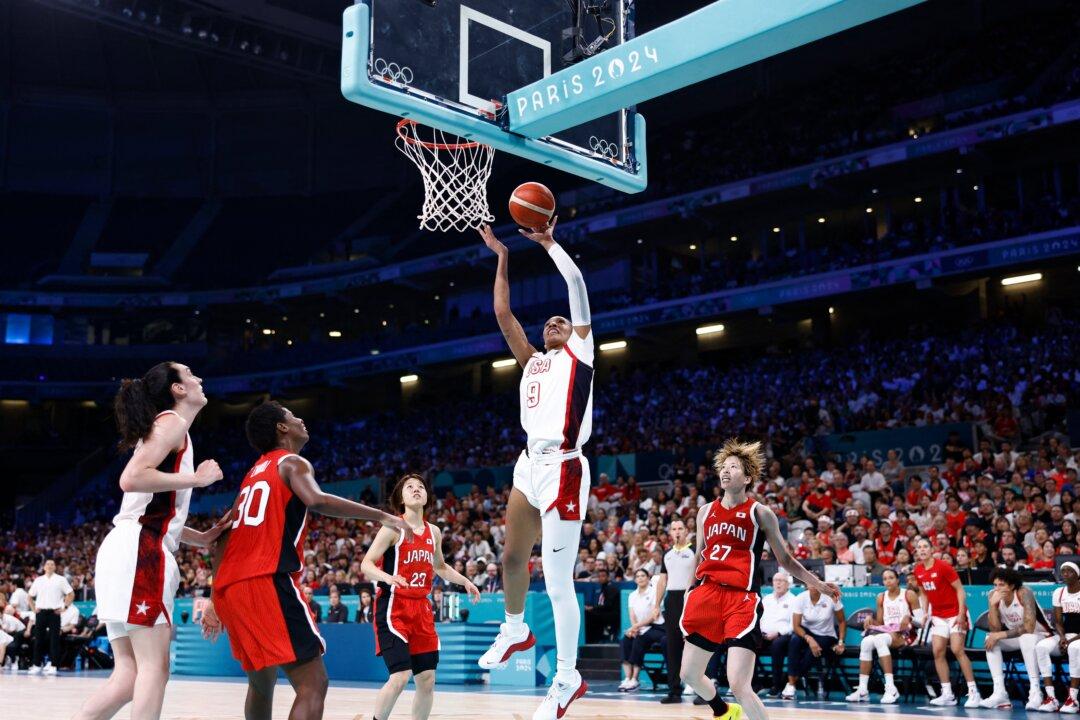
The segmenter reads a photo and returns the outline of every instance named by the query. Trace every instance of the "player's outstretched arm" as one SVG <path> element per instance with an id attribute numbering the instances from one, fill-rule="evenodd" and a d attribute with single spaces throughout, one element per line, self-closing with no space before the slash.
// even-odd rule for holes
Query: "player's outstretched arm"
<path id="1" fill-rule="evenodd" d="M 486 246 L 494 252 L 498 258 L 494 288 L 494 311 L 501 331 L 510 349 L 520 366 L 524 368 L 536 350 L 529 342 L 523 328 L 511 311 L 508 275 L 508 250 L 504 244 L 496 238 L 490 225 L 484 225 L 479 232 Z"/>
<path id="2" fill-rule="evenodd" d="M 233 512 L 231 508 L 224 516 L 217 521 L 213 527 L 206 531 L 200 531 L 186 525 L 182 530 L 180 538 L 180 542 L 191 546 L 204 548 L 210 547 L 227 528 L 231 525 Z"/>
<path id="3" fill-rule="evenodd" d="M 155 420 L 149 438 L 140 444 L 126 464 L 119 481 L 121 489 L 125 492 L 164 492 L 208 486 L 221 479 L 224 475 L 214 460 L 204 460 L 193 473 L 166 473 L 157 469 L 168 455 L 184 444 L 187 431 L 187 421 L 174 414 L 168 412 Z"/>
<path id="4" fill-rule="evenodd" d="M 582 273 L 571 257 L 554 239 L 553 234 L 558 219 L 556 215 L 545 228 L 538 228 L 531 231 L 520 230 L 521 234 L 544 247 L 567 284 L 570 304 L 571 322 L 579 338 L 586 338 L 591 331 L 591 316 L 587 290 Z"/>
<path id="5" fill-rule="evenodd" d="M 765 533 L 765 537 L 779 565 L 794 577 L 802 581 L 808 588 L 812 588 L 836 601 L 840 599 L 841 591 L 837 585 L 823 582 L 815 575 L 809 571 L 788 551 L 786 542 L 780 532 L 778 520 L 771 509 L 759 504 L 756 507 L 758 525 Z"/>
<path id="6" fill-rule="evenodd" d="M 434 554 L 433 568 L 435 573 L 445 581 L 463 586 L 474 604 L 482 598 L 480 592 L 473 582 L 446 563 L 442 551 L 442 533 L 438 528 L 432 527 Z"/>
<path id="7" fill-rule="evenodd" d="M 380 523 L 404 533 L 407 539 L 412 538 L 412 531 L 403 519 L 380 510 L 330 494 L 324 493 L 318 486 L 315 480 L 311 463 L 297 455 L 286 457 L 279 465 L 279 472 L 283 480 L 305 505 L 309 510 L 332 517 L 366 520 Z"/>

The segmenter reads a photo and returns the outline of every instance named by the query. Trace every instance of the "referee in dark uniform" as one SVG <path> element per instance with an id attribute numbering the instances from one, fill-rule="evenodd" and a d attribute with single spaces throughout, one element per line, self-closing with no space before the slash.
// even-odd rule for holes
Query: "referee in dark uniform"
<path id="1" fill-rule="evenodd" d="M 658 581 L 656 597 L 658 605 L 663 597 L 664 622 L 669 629 L 667 637 L 668 694 L 659 701 L 664 704 L 679 703 L 682 699 L 682 689 L 680 673 L 684 642 L 679 626 L 684 604 L 685 591 L 693 584 L 697 556 L 687 540 L 688 532 L 682 520 L 675 519 L 671 524 L 669 532 L 673 542 L 672 548 L 664 555 Z"/>

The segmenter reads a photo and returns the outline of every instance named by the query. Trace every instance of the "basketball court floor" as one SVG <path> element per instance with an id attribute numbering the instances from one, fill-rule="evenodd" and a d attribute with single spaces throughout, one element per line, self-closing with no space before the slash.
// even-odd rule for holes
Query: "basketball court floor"
<path id="1" fill-rule="evenodd" d="M 75 713 L 85 697 L 108 679 L 106 670 L 47 677 L 0 675 L 0 702 L 5 717 L 27 720 L 67 720 Z M 923 704 L 889 706 L 871 705 L 853 706 L 841 701 L 835 693 L 832 700 L 764 701 L 772 720 L 806 719 L 821 720 L 897 719 L 920 717 L 975 717 L 990 720 L 1012 720 L 1029 716 L 1018 702 L 1012 712 L 988 710 L 965 711 L 961 708 L 938 708 Z M 171 679 L 165 698 L 163 718 L 167 720 L 243 720 L 243 704 L 247 685 L 240 679 L 183 677 Z M 472 720 L 476 718 L 516 720 L 530 720 L 534 707 L 547 689 L 543 688 L 517 690 L 455 685 L 436 690 L 432 720 Z M 663 720 L 668 719 L 711 720 L 708 706 L 694 706 L 689 700 L 679 705 L 659 705 L 659 695 L 650 693 L 619 694 L 614 683 L 591 685 L 588 696 L 576 702 L 566 717 L 582 720 Z M 378 685 L 370 683 L 331 683 L 325 708 L 324 720 L 370 720 Z M 294 695 L 288 684 L 281 680 L 276 693 L 274 718 L 286 719 Z M 404 692 L 391 718 L 404 720 L 410 717 L 411 692 Z M 123 720 L 130 719 L 129 707 L 116 716 Z"/>

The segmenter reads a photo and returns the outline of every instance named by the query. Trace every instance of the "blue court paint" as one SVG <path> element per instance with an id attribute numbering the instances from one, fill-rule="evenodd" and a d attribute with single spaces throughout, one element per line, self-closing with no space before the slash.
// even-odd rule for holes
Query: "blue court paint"
<path id="1" fill-rule="evenodd" d="M 719 0 L 695 12 L 517 90 L 507 95 L 511 131 L 531 138 L 542 137 L 786 51 L 920 3 L 926 0 L 786 0 L 782 2 L 763 2 L 759 0 Z"/>

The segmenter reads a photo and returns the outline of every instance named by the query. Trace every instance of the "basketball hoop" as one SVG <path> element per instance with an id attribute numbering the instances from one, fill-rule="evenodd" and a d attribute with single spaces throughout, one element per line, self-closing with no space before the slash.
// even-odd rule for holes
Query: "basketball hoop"
<path id="1" fill-rule="evenodd" d="M 438 231 L 477 229 L 495 219 L 488 209 L 486 190 L 491 173 L 494 151 L 491 146 L 471 141 L 464 141 L 459 137 L 434 128 L 422 127 L 415 121 L 407 118 L 397 122 L 395 146 L 412 161 L 421 172 L 425 188 L 425 198 L 419 219 L 421 228 Z"/>

